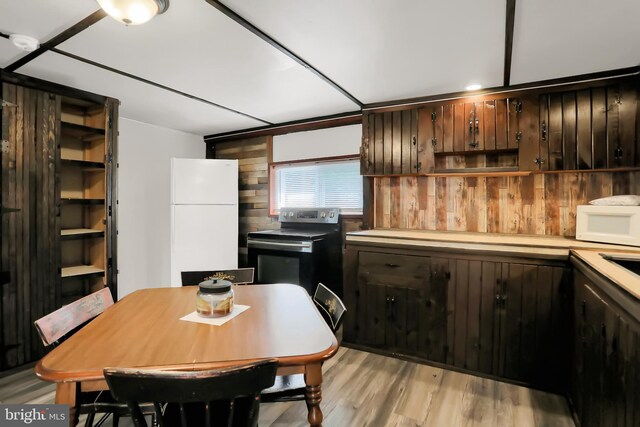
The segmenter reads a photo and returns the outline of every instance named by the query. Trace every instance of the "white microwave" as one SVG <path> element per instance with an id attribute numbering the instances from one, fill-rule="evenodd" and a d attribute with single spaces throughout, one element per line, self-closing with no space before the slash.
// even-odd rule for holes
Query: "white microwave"
<path id="1" fill-rule="evenodd" d="M 576 227 L 576 239 L 580 240 L 625 245 L 640 246 L 640 206 L 605 206 L 582 205 L 577 206 Z"/>

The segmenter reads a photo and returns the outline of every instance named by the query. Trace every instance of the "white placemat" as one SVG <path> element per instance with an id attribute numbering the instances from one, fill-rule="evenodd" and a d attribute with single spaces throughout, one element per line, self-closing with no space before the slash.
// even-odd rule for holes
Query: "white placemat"
<path id="1" fill-rule="evenodd" d="M 193 312 L 179 319 L 181 320 L 193 322 L 219 326 L 225 323 L 250 308 L 250 306 L 235 304 L 232 312 L 226 316 L 213 318 L 208 318 L 199 316 L 196 311 Z"/>

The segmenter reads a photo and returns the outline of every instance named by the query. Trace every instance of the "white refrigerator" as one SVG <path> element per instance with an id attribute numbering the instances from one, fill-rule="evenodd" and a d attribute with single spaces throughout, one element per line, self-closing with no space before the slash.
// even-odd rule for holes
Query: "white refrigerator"
<path id="1" fill-rule="evenodd" d="M 181 286 L 181 271 L 200 271 L 237 268 L 238 240 L 238 160 L 185 159 L 171 158 L 171 286 Z"/>

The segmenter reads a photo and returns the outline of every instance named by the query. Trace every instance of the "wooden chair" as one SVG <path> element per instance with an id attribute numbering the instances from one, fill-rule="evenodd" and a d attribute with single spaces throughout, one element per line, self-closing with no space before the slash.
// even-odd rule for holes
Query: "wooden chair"
<path id="1" fill-rule="evenodd" d="M 273 386 L 263 391 L 261 396 L 262 402 L 283 402 L 290 401 L 305 400 L 305 392 L 306 386 L 303 374 L 294 374 L 296 375 L 277 376 Z M 322 283 L 319 283 L 314 294 L 313 299 L 320 313 L 335 334 L 340 327 L 346 308 L 340 298 Z"/>
<path id="2" fill-rule="evenodd" d="M 35 321 L 34 325 L 45 347 L 54 347 L 59 344 L 73 332 L 80 328 L 114 304 L 109 288 L 104 288 L 96 292 L 75 301 Z M 117 427 L 120 416 L 126 416 L 130 414 L 127 406 L 112 400 L 109 393 L 97 392 L 78 393 L 78 408 L 76 416 L 87 414 L 85 426 L 92 427 L 96 414 L 104 414 L 96 425 L 101 425 L 109 415 L 113 414 L 113 425 Z M 146 413 L 153 414 L 150 410 L 147 406 Z"/>
<path id="3" fill-rule="evenodd" d="M 179 425 L 183 427 L 200 427 L 217 425 L 257 427 L 260 402 L 260 391 L 273 384 L 277 366 L 277 360 L 268 360 L 239 366 L 203 371 L 165 371 L 132 369 L 104 368 L 104 375 L 114 398 L 119 401 L 127 403 L 131 410 L 135 427 L 147 427 L 146 421 L 140 410 L 139 402 L 153 401 L 156 409 L 156 418 L 161 426 L 174 427 Z"/>
<path id="4" fill-rule="evenodd" d="M 182 286 L 191 285 L 197 285 L 204 280 L 213 279 L 220 279 L 227 280 L 234 284 L 248 284 L 253 283 L 254 277 L 254 268 L 240 268 L 240 269 L 201 271 L 195 271 L 181 272 Z"/>
<path id="5" fill-rule="evenodd" d="M 110 290 L 104 287 L 103 289 L 75 301 L 39 319 L 34 322 L 35 327 L 45 347 L 56 345 L 69 333 L 100 314 L 114 303 Z"/>

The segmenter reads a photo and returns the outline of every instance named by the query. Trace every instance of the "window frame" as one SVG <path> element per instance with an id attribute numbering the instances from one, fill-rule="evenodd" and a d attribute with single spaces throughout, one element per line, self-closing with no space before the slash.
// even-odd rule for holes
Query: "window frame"
<path id="1" fill-rule="evenodd" d="M 351 154 L 350 155 L 346 155 L 316 158 L 312 158 L 296 160 L 292 160 L 277 162 L 268 162 L 268 169 L 269 195 L 268 209 L 270 217 L 278 218 L 279 214 L 275 205 L 275 168 L 279 166 L 302 165 L 307 164 L 311 165 L 316 164 L 329 163 L 333 163 L 341 161 L 359 161 L 360 157 L 359 154 Z M 341 213 L 341 217 L 356 218 L 363 217 L 365 207 L 364 204 L 364 194 L 363 197 L 363 213 Z"/>

